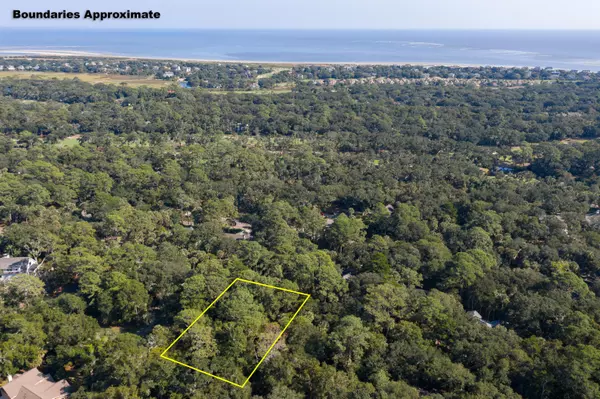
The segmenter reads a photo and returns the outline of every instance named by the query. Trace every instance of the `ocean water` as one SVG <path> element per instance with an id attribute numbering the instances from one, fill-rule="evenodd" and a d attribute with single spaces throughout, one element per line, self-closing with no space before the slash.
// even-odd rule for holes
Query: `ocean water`
<path id="1" fill-rule="evenodd" d="M 579 69 L 600 70 L 600 31 L 564 31 L 432 30 L 79 30 L 0 28 L 0 52 L 5 54 L 24 50 L 35 51 L 75 51 L 125 56 L 235 61 L 291 62 L 406 63 L 462 64 L 513 66 L 536 66 L 566 69 Z"/>

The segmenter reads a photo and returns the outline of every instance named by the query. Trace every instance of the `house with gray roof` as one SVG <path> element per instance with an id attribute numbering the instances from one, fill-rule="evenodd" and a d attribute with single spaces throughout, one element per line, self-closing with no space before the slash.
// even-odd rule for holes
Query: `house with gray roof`
<path id="1" fill-rule="evenodd" d="M 36 260 L 26 257 L 12 257 L 7 256 L 0 258 L 0 282 L 9 280 L 11 278 L 19 274 L 33 274 L 37 270 L 38 264 Z"/>
<path id="2" fill-rule="evenodd" d="M 489 322 L 482 318 L 481 314 L 473 309 L 473 311 L 469 311 L 468 310 L 467 315 L 471 317 L 480 323 L 490 328 L 494 328 L 501 324 L 499 320 Z"/>

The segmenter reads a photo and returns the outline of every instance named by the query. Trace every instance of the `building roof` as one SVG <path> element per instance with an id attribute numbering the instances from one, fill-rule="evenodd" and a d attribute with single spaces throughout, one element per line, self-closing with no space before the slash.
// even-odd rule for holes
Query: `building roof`
<path id="1" fill-rule="evenodd" d="M 223 220 L 228 224 L 231 229 L 235 229 L 244 230 L 251 232 L 252 230 L 252 225 L 248 223 L 242 222 L 237 219 L 221 219 Z"/>
<path id="2" fill-rule="evenodd" d="M 71 386 L 66 380 L 55 382 L 49 375 L 45 375 L 36 368 L 34 368 L 22 374 L 14 376 L 12 381 L 2 387 L 1 388 L 10 399 L 53 399 L 66 398 L 68 395 L 67 389 Z"/>
<path id="3" fill-rule="evenodd" d="M 235 224 L 232 227 L 232 228 L 237 229 L 245 229 L 250 230 L 252 229 L 252 225 L 251 224 L 242 222 L 235 220 Z"/>
<path id="4" fill-rule="evenodd" d="M 479 319 L 482 319 L 482 317 L 480 313 L 476 311 L 468 311 L 467 314 L 472 317 Z"/>
<path id="5" fill-rule="evenodd" d="M 15 263 L 16 263 L 29 260 L 29 258 L 25 257 L 14 257 L 7 258 L 9 257 L 5 258 L 0 258 L 0 270 L 5 270 Z"/>

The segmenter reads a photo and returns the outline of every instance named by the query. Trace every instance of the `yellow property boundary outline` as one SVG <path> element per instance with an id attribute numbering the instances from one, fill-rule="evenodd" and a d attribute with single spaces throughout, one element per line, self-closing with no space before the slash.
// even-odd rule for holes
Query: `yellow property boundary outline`
<path id="1" fill-rule="evenodd" d="M 270 285 L 252 281 L 240 278 L 236 278 L 192 323 L 166 348 L 159 357 L 174 363 L 191 369 L 219 380 L 230 384 L 239 388 L 244 388 L 258 368 L 263 362 L 295 318 L 311 296 L 308 294 Z M 183 336 L 223 295 L 238 281 L 278 290 L 292 293 L 306 297 L 306 298 L 299 307 L 275 340 L 268 349 L 264 355 L 246 379 L 243 384 L 239 384 L 221 377 L 212 374 L 176 360 L 168 357 L 165 355 Z"/>

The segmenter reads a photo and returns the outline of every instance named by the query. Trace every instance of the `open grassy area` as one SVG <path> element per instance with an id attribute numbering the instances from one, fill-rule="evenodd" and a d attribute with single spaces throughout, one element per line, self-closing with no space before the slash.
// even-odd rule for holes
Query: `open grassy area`
<path id="1" fill-rule="evenodd" d="M 67 147 L 73 147 L 79 145 L 79 140 L 81 137 L 81 135 L 73 135 L 75 136 L 71 136 L 59 141 L 55 145 L 60 148 Z"/>
<path id="2" fill-rule="evenodd" d="M 154 77 L 128 75 L 106 74 L 74 73 L 48 72 L 36 72 L 26 71 L 22 72 L 8 71 L 0 71 L 0 78 L 10 77 L 20 79 L 70 79 L 77 78 L 82 81 L 94 84 L 98 83 L 113 84 L 119 84 L 123 83 L 135 87 L 140 86 L 165 87 L 175 82 L 154 79 Z"/>
<path id="3" fill-rule="evenodd" d="M 582 144 L 591 141 L 590 139 L 571 138 L 567 138 L 560 141 L 561 144 Z"/>
<path id="4" fill-rule="evenodd" d="M 271 72 L 266 73 L 258 75 L 256 79 L 263 79 L 268 78 L 278 73 L 286 70 L 291 71 L 292 68 L 290 67 L 273 67 Z"/>
<path id="5" fill-rule="evenodd" d="M 225 95 L 230 94 L 252 94 L 256 95 L 275 94 L 289 93 L 292 92 L 292 89 L 287 87 L 285 88 L 279 88 L 278 87 L 271 89 L 249 90 L 231 90 L 211 89 L 207 89 L 206 92 L 213 94 Z"/>
<path id="6" fill-rule="evenodd" d="M 20 79 L 72 79 L 77 78 L 82 81 L 94 84 L 100 83 L 109 84 L 120 84 L 124 83 L 132 87 L 147 86 L 155 88 L 166 87 L 177 82 L 156 79 L 152 77 L 129 75 L 105 74 L 75 73 L 47 72 L 36 72 L 26 71 L 22 72 L 8 71 L 0 71 L 0 79 L 9 77 Z M 247 91 L 245 90 L 232 90 L 210 89 L 206 91 L 216 94 L 226 94 L 230 93 L 239 94 L 274 94 L 291 92 L 294 84 L 287 82 L 277 84 L 273 89 Z M 263 78 L 275 72 L 270 73 L 258 76 Z M 284 69 L 280 67 L 277 72 Z"/>

